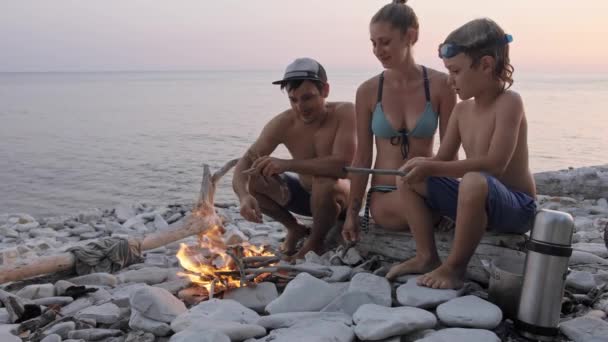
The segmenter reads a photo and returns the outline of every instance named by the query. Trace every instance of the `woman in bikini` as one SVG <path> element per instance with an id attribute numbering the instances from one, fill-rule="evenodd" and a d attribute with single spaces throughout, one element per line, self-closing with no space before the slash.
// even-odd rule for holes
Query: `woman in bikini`
<path id="1" fill-rule="evenodd" d="M 356 96 L 356 112 L 358 145 L 353 167 L 370 168 L 372 163 L 374 135 L 376 139 L 376 160 L 374 168 L 398 170 L 409 158 L 421 156 L 432 156 L 434 135 L 438 127 L 441 139 L 446 128 L 448 120 L 456 101 L 456 95 L 447 82 L 447 75 L 415 63 L 412 51 L 418 37 L 418 19 L 412 8 L 407 5 L 405 0 L 397 0 L 381 8 L 373 17 L 370 24 L 370 37 L 374 54 L 382 64 L 385 70 L 359 86 Z M 370 212 L 375 222 L 387 229 L 402 230 L 407 228 L 407 218 L 403 213 L 403 201 L 396 189 L 396 176 L 374 174 L 366 202 L 364 228 Z M 359 214 L 368 179 L 368 175 L 352 174 L 348 176 L 351 182 L 351 188 L 348 211 L 343 230 L 343 237 L 348 241 L 355 241 L 359 239 L 360 227 Z"/>

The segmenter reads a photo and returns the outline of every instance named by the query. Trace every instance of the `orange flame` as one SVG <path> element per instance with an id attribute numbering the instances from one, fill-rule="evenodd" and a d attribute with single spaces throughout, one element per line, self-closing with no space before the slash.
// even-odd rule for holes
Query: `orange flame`
<path id="1" fill-rule="evenodd" d="M 244 241 L 237 246 L 227 246 L 222 237 L 223 229 L 218 226 L 214 226 L 199 237 L 200 246 L 189 246 L 182 243 L 179 250 L 176 255 L 181 265 L 188 273 L 184 272 L 177 273 L 181 276 L 189 278 L 191 282 L 203 287 L 209 292 L 214 280 L 219 279 L 223 282 L 216 282 L 216 288 L 215 293 L 230 288 L 235 288 L 240 287 L 240 276 L 218 274 L 218 272 L 225 272 L 238 271 L 238 268 L 231 256 L 226 253 L 227 249 L 237 247 L 242 248 L 242 256 L 246 257 L 257 256 L 273 256 L 274 254 L 268 251 L 262 246 L 256 246 Z"/>

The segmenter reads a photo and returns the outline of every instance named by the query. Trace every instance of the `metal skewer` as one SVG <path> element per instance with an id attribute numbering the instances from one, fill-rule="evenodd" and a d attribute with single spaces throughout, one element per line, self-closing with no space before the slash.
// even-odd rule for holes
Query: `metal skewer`
<path id="1" fill-rule="evenodd" d="M 358 173 L 369 174 L 388 175 L 392 175 L 405 176 L 407 173 L 403 171 L 390 169 L 372 169 L 366 168 L 348 167 L 344 167 L 344 171 L 348 173 Z"/>

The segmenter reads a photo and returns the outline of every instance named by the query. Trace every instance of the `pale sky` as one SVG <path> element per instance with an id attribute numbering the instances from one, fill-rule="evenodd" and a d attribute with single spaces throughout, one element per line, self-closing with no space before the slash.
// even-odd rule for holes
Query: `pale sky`
<path id="1" fill-rule="evenodd" d="M 190 70 L 281 69 L 295 57 L 308 56 L 316 58 L 329 69 L 379 69 L 380 65 L 372 54 L 368 28 L 369 21 L 375 12 L 388 1 L 364 0 L 175 0 L 0 0 L 0 71 L 94 71 L 117 70 Z M 435 0 L 409 0 L 420 20 L 420 39 L 415 48 L 416 62 L 435 67 L 442 67 L 436 55 L 437 45 L 454 29 L 472 19 L 485 16 L 493 19 L 515 37 L 512 47 L 512 62 L 518 70 L 546 72 L 608 72 L 608 0 L 461 0 L 457 1 Z"/>

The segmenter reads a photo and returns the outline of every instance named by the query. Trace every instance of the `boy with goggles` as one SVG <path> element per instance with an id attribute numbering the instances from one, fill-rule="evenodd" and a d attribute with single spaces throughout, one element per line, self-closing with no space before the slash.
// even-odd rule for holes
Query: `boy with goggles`
<path id="1" fill-rule="evenodd" d="M 390 279 L 409 273 L 424 273 L 417 281 L 419 285 L 435 288 L 461 288 L 463 284 L 468 263 L 486 230 L 504 233 L 524 233 L 532 227 L 535 211 L 535 184 L 528 165 L 527 123 L 521 97 L 511 89 L 513 68 L 509 61 L 509 45 L 513 38 L 507 34 L 491 19 L 477 19 L 466 24 L 451 33 L 439 48 L 439 54 L 449 72 L 448 81 L 462 101 L 455 106 L 449 121 L 447 131 L 436 156 L 429 158 L 420 157 L 409 160 L 401 169 L 407 172 L 399 184 L 399 190 L 406 203 L 404 208 L 416 243 L 417 253 L 415 257 L 393 267 L 386 276 Z M 432 221 L 433 211 L 452 218 L 455 222 L 455 233 L 452 248 L 447 258 L 441 262 L 435 244 Z M 454 161 L 452 157 L 462 145 L 467 159 Z"/>

